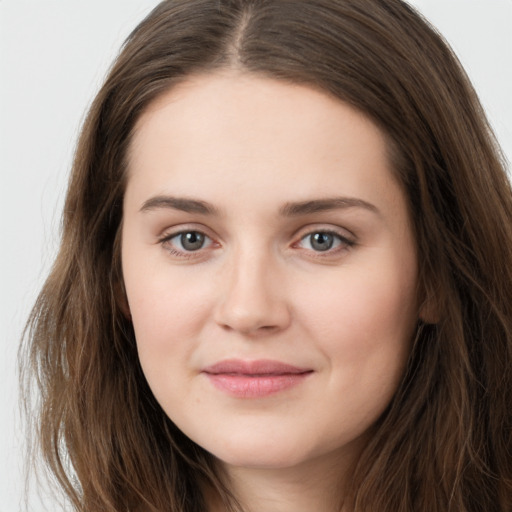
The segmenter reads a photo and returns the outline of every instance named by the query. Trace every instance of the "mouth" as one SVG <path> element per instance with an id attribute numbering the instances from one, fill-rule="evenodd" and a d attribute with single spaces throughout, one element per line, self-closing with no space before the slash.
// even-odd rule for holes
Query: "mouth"
<path id="1" fill-rule="evenodd" d="M 239 398 L 261 398 L 278 393 L 299 385 L 313 373 L 312 369 L 299 367 L 278 361 L 266 360 L 246 361 L 231 359 L 219 362 L 203 369 L 202 372 L 215 388 L 231 396 Z"/>

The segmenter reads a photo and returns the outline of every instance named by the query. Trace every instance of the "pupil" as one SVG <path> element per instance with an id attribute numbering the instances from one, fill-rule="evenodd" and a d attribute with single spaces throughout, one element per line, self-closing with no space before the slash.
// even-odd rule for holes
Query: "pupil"
<path id="1" fill-rule="evenodd" d="M 326 233 L 315 233 L 311 239 L 311 246 L 316 250 L 320 251 L 324 251 L 328 250 L 332 247 L 334 239 L 333 240 L 333 235 Z"/>
<path id="2" fill-rule="evenodd" d="M 203 245 L 204 241 L 204 237 L 201 233 L 195 232 L 188 232 L 190 233 L 185 233 L 181 235 L 181 243 L 184 249 L 190 251 L 194 251 L 200 249 Z"/>

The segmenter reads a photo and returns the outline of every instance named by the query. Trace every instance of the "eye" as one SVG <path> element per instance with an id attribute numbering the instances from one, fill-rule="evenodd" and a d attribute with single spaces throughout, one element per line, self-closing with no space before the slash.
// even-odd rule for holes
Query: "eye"
<path id="1" fill-rule="evenodd" d="M 202 233 L 195 231 L 183 233 L 175 236 L 172 240 L 176 238 L 179 243 L 184 250 L 189 251 L 196 251 L 202 248 L 205 244 L 206 236 Z"/>
<path id="2" fill-rule="evenodd" d="M 297 245 L 298 246 L 304 249 L 311 250 L 315 252 L 324 253 L 329 251 L 333 252 L 339 249 L 347 248 L 353 246 L 354 242 L 339 234 L 331 231 L 321 231 L 319 230 L 308 234 L 302 238 Z"/>
<path id="3" fill-rule="evenodd" d="M 191 230 L 175 233 L 167 236 L 160 241 L 172 254 L 178 255 L 195 252 L 210 246 L 214 242 L 206 235 L 200 231 Z"/>

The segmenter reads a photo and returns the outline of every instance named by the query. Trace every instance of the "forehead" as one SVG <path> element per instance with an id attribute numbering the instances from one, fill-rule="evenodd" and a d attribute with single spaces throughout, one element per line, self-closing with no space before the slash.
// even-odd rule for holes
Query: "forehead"
<path id="1" fill-rule="evenodd" d="M 386 136 L 370 119 L 352 107 L 314 88 L 236 72 L 223 72 L 209 75 L 194 76 L 163 94 L 152 103 L 137 122 L 129 153 L 129 188 L 136 188 L 140 196 L 161 193 L 168 193 L 210 197 L 217 196 L 219 200 L 232 199 L 233 194 L 250 199 L 259 194 L 270 199 L 288 192 L 293 201 L 308 200 L 312 195 L 329 196 L 347 193 L 371 202 L 384 194 L 394 180 Z"/>
<path id="2" fill-rule="evenodd" d="M 240 72 L 227 70 L 210 74 L 194 75 L 162 94 L 148 106 L 136 124 L 131 149 L 132 156 L 149 137 L 153 138 L 157 131 L 162 128 L 167 129 L 168 141 L 184 142 L 186 137 L 194 140 L 207 139 L 216 141 L 216 135 L 223 136 L 222 129 L 231 129 L 232 147 L 238 141 L 258 143 L 266 143 L 267 148 L 271 148 L 273 139 L 276 144 L 296 141 L 300 138 L 318 143 L 316 135 L 321 135 L 325 145 L 334 144 L 341 150 L 344 145 L 349 145 L 351 141 L 345 141 L 340 130 L 349 126 L 355 137 L 363 139 L 373 138 L 374 147 L 378 145 L 385 158 L 389 143 L 383 132 L 364 114 L 321 90 L 312 87 Z M 360 132 L 365 132 L 364 137 L 358 137 Z M 268 136 L 266 140 L 262 137 L 265 132 Z M 294 154 L 300 150 L 294 147 Z M 279 135 L 279 139 L 274 139 L 274 135 Z M 218 130 L 212 131 L 214 125 Z"/>

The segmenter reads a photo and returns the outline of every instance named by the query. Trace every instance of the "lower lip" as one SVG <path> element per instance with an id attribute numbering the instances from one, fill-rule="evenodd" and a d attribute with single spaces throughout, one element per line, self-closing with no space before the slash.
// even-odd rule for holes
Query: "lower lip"
<path id="1" fill-rule="evenodd" d="M 312 372 L 305 372 L 296 374 L 260 375 L 226 374 L 206 374 L 212 384 L 218 389 L 232 396 L 239 398 L 261 398 L 281 392 L 297 386 L 305 380 Z"/>

